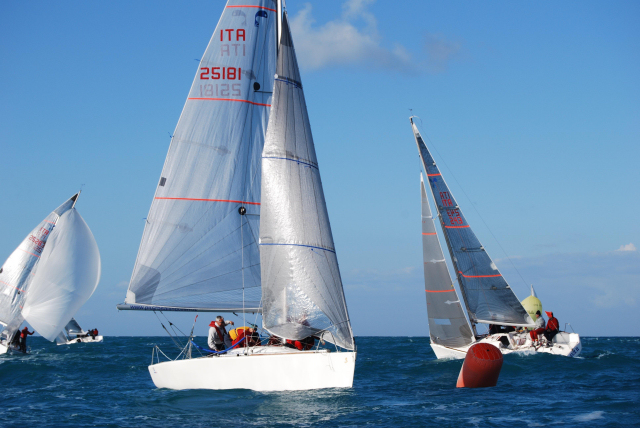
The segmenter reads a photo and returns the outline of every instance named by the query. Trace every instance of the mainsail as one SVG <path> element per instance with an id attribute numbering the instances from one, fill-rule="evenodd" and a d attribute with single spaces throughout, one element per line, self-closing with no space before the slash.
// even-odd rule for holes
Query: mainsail
<path id="1" fill-rule="evenodd" d="M 355 349 L 327 211 L 296 57 L 285 11 L 283 19 L 272 110 L 262 160 L 262 198 L 260 232 L 263 304 L 263 325 L 270 332 L 281 337 L 298 340 L 319 333 L 326 339 L 346 349 Z"/>
<path id="2" fill-rule="evenodd" d="M 473 334 L 466 319 L 456 291 L 452 283 L 435 227 L 435 223 L 432 215 L 422 175 L 421 176 L 422 218 L 422 229 L 423 251 L 425 286 L 429 327 L 431 342 L 450 347 L 462 347 L 474 342 Z"/>
<path id="3" fill-rule="evenodd" d="M 22 313 L 27 322 L 46 339 L 53 341 L 77 311 L 89 298 L 97 287 L 100 277 L 100 256 L 94 236 L 78 212 L 73 208 L 61 215 L 50 235 L 26 297 Z"/>
<path id="4" fill-rule="evenodd" d="M 531 319 L 504 278 L 475 235 L 450 191 L 412 119 L 411 124 L 424 168 L 426 172 L 441 224 L 470 320 L 473 323 L 485 323 L 507 325 L 533 325 Z"/>
<path id="5" fill-rule="evenodd" d="M 40 262 L 46 244 L 50 237 L 52 231 L 61 216 L 73 208 L 78 195 L 77 193 L 52 212 L 39 224 L 31 232 L 14 251 L 0 268 L 0 321 L 5 327 L 3 334 L 9 337 L 17 330 L 24 320 L 21 311 Z"/>
<path id="6" fill-rule="evenodd" d="M 259 233 L 261 157 L 270 108 L 276 57 L 276 5 L 274 0 L 229 0 L 203 56 L 172 139 L 162 172 L 148 216 L 125 302 L 119 309 L 210 310 L 259 311 L 261 296 L 258 239 Z"/>

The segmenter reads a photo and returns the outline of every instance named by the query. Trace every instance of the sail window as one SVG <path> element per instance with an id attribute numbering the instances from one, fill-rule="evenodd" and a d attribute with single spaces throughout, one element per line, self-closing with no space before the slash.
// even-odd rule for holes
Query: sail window
<path id="1" fill-rule="evenodd" d="M 159 186 L 163 187 L 164 186 L 166 182 L 166 178 L 165 177 L 161 177 L 160 181 Z"/>

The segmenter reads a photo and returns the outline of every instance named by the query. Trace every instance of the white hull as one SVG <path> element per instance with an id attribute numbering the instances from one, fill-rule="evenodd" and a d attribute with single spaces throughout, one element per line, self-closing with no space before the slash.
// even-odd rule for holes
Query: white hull
<path id="1" fill-rule="evenodd" d="M 438 359 L 464 359 L 468 350 L 475 343 L 488 343 L 497 347 L 504 355 L 516 352 L 529 353 L 545 353 L 556 355 L 571 357 L 576 357 L 580 354 L 582 347 L 579 335 L 576 333 L 559 332 L 553 339 L 551 346 L 547 346 L 543 342 L 542 346 L 534 347 L 528 334 L 512 334 L 503 333 L 491 335 L 486 337 L 481 340 L 465 347 L 455 348 L 451 348 L 436 344 L 430 344 Z M 505 346 L 504 339 L 501 342 L 501 337 L 505 337 L 509 344 Z M 541 342 L 546 341 L 542 337 Z"/>
<path id="2" fill-rule="evenodd" d="M 153 382 L 157 387 L 180 390 L 185 389 L 247 389 L 262 391 L 308 390 L 326 388 L 352 388 L 355 366 L 356 352 L 331 352 L 327 350 L 311 351 L 300 351 L 293 349 L 277 347 L 260 347 L 235 350 L 223 355 L 170 361 L 150 365 L 149 369 Z"/>
<path id="3" fill-rule="evenodd" d="M 94 343 L 103 342 L 103 336 L 95 336 L 95 338 L 94 339 L 90 336 L 87 337 L 77 338 L 61 343 L 56 343 L 59 345 L 68 345 L 78 343 Z"/>
<path id="4" fill-rule="evenodd" d="M 8 352 L 8 348 L 4 343 L 0 343 L 0 355 L 2 354 L 6 354 Z"/>

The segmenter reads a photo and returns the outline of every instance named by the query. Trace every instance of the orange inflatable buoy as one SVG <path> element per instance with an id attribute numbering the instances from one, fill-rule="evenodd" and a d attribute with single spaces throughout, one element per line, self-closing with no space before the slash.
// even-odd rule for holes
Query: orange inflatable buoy
<path id="1" fill-rule="evenodd" d="M 499 349 L 492 345 L 484 343 L 477 343 L 469 348 L 458 378 L 456 388 L 468 388 L 491 387 L 496 386 L 503 362 L 503 356 Z"/>

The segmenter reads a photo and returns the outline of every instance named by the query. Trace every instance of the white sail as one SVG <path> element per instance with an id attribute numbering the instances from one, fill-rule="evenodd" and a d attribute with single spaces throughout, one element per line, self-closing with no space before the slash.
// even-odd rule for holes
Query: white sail
<path id="1" fill-rule="evenodd" d="M 88 299 L 97 287 L 100 276 L 100 258 L 98 248 L 92 233 L 80 215 L 74 208 L 62 214 L 50 236 L 47 245 L 42 254 L 39 267 L 34 277 L 22 311 L 25 320 L 46 339 L 53 341 L 77 311 Z"/>
<path id="2" fill-rule="evenodd" d="M 263 155 L 262 198 L 260 232 L 264 327 L 277 336 L 298 340 L 314 334 L 323 334 L 326 339 L 346 349 L 354 349 L 354 345 L 327 211 L 296 57 L 285 11 L 283 19 L 273 104 Z"/>
<path id="3" fill-rule="evenodd" d="M 78 196 L 77 193 L 52 212 L 39 224 L 31 232 L 14 251 L 0 268 L 0 324 L 5 326 L 4 336 L 9 337 L 17 330 L 24 320 L 21 310 L 42 257 L 45 246 L 60 216 L 72 208 Z"/>
<path id="4" fill-rule="evenodd" d="M 125 302 L 121 309 L 207 310 L 259 311 L 261 295 L 258 238 L 259 233 L 261 158 L 270 106 L 276 55 L 276 6 L 274 0 L 229 0 L 200 63 L 180 119 L 175 130 L 147 220 Z"/>
<path id="5" fill-rule="evenodd" d="M 459 297 L 453 285 L 436 231 L 435 224 L 431 211 L 422 175 L 421 176 L 422 220 L 422 232 L 425 288 L 431 344 L 436 343 L 444 346 L 457 347 L 469 345 L 474 339 L 471 329 L 462 309 Z"/>

